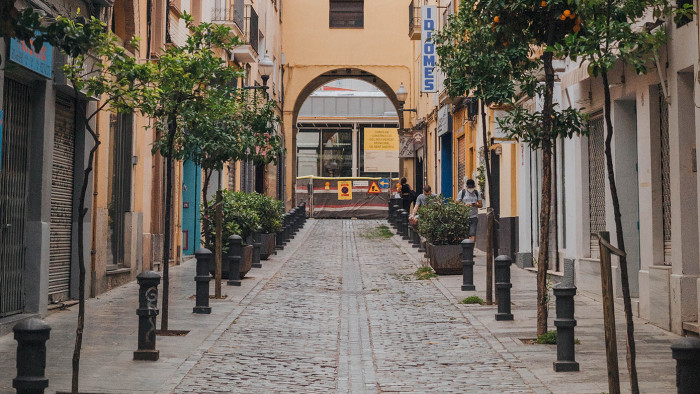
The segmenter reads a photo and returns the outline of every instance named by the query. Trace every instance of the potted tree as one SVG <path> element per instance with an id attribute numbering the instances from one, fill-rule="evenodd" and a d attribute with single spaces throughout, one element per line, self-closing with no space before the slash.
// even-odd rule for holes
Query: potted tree
<path id="1" fill-rule="evenodd" d="M 283 206 L 282 202 L 273 198 L 257 193 L 252 193 L 248 195 L 251 201 L 251 205 L 257 214 L 260 220 L 261 244 L 260 256 L 261 260 L 266 260 L 275 252 L 275 234 L 282 228 L 283 214 Z"/>
<path id="2" fill-rule="evenodd" d="M 226 241 L 230 235 L 240 235 L 244 241 L 240 270 L 240 277 L 243 278 L 249 272 L 252 267 L 252 244 L 251 240 L 253 232 L 261 225 L 260 218 L 256 211 L 249 195 L 243 192 L 235 192 L 223 189 L 222 194 L 223 214 L 224 218 L 222 239 Z M 210 220 L 203 220 L 203 225 L 208 233 L 213 234 L 215 230 L 214 221 Z M 214 213 L 212 207 L 202 207 L 203 213 L 202 217 L 212 217 Z M 228 271 L 228 264 L 222 264 L 222 278 L 230 279 Z M 212 260 L 209 267 L 210 274 L 214 275 L 216 269 L 215 264 Z M 226 254 L 228 245 L 224 244 L 222 249 Z M 208 248 L 213 248 L 215 245 L 207 245 Z M 212 243 L 215 237 L 210 237 Z"/>
<path id="3" fill-rule="evenodd" d="M 472 208 L 449 199 L 443 203 L 437 203 L 443 200 L 442 195 L 430 198 L 429 203 L 420 207 L 418 211 L 419 218 L 418 223 L 418 233 L 426 239 L 426 251 L 430 265 L 438 275 L 462 274 L 461 254 L 462 252 L 461 241 L 468 237 L 468 232 L 471 213 Z"/>

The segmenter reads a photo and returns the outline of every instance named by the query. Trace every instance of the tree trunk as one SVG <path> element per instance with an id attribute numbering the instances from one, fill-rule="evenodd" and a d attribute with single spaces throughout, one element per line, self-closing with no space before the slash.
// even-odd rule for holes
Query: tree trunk
<path id="1" fill-rule="evenodd" d="M 94 144 L 89 153 L 87 165 L 84 171 L 79 199 L 78 214 L 78 243 L 77 247 L 79 272 L 79 292 L 78 296 L 79 302 L 78 318 L 76 332 L 76 336 L 72 361 L 72 379 L 71 390 L 73 394 L 77 394 L 79 390 L 79 380 L 80 360 L 85 317 L 85 280 L 86 272 L 84 256 L 84 220 L 88 211 L 85 206 L 85 202 L 89 180 L 93 167 L 93 162 L 94 156 L 100 144 L 96 134 L 91 129 L 87 121 L 85 121 L 86 127 L 93 138 Z M 76 111 L 79 111 L 81 107 L 77 99 L 74 99 Z"/>
<path id="2" fill-rule="evenodd" d="M 161 319 L 161 333 L 168 333 L 169 281 L 169 267 L 171 234 L 172 230 L 171 221 L 172 190 L 173 164 L 172 155 L 174 140 L 176 129 L 176 120 L 173 114 L 168 121 L 168 150 L 166 158 L 166 179 L 164 231 L 163 260 L 163 289 Z"/>
<path id="3" fill-rule="evenodd" d="M 616 233 L 618 247 L 624 254 L 625 250 L 620 205 L 616 185 L 611 146 L 613 134 L 613 127 L 611 117 L 611 99 L 607 72 L 603 71 L 601 75 L 604 86 L 604 100 L 606 131 L 605 152 L 608 178 L 613 205 Z M 627 330 L 626 341 L 627 354 L 626 358 L 628 370 L 630 377 L 630 384 L 631 392 L 635 394 L 639 393 L 636 365 L 636 352 L 634 338 L 634 329 L 628 276 L 626 255 L 622 255 L 619 259 L 621 283 Z"/>
<path id="4" fill-rule="evenodd" d="M 493 273 L 494 251 L 494 221 L 493 212 L 494 200 L 490 161 L 490 151 L 488 141 L 488 136 L 486 120 L 487 119 L 484 100 L 481 101 L 482 129 L 483 148 L 485 164 L 485 170 L 488 188 L 487 227 L 486 235 L 487 239 L 486 254 L 486 304 L 490 306 L 493 302 Z"/>
<path id="5" fill-rule="evenodd" d="M 204 238 L 206 247 L 210 249 L 214 246 L 214 241 L 209 231 L 210 223 L 208 218 L 209 210 L 209 203 L 207 197 L 207 192 L 210 181 L 211 176 L 213 171 L 205 169 L 204 172 L 205 176 L 202 185 L 202 202 L 204 209 L 205 214 L 202 219 L 202 228 L 204 232 Z"/>
<path id="6" fill-rule="evenodd" d="M 551 120 L 553 109 L 553 91 L 554 81 L 553 56 L 552 52 L 545 52 L 542 57 L 544 65 L 545 77 L 545 87 L 544 102 L 542 114 L 542 130 L 543 134 L 542 141 L 542 165 L 543 171 L 542 178 L 540 223 L 539 250 L 537 264 L 537 335 L 546 334 L 548 325 L 548 290 L 546 285 L 549 253 L 549 236 L 551 201 L 551 155 L 552 151 L 551 140 L 551 130 L 552 124 Z"/>

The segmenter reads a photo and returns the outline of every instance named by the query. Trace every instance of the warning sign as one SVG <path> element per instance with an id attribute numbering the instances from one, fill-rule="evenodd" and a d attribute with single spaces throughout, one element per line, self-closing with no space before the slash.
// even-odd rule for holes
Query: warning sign
<path id="1" fill-rule="evenodd" d="M 352 200 L 352 182 L 350 181 L 338 181 L 338 200 Z"/>
<path id="2" fill-rule="evenodd" d="M 367 193 L 370 194 L 376 194 L 381 193 L 381 191 L 376 181 L 373 181 L 371 184 Z"/>

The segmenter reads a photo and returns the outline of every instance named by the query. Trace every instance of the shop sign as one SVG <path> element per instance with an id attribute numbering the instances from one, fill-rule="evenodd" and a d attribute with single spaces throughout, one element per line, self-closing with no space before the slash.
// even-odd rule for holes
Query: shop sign
<path id="1" fill-rule="evenodd" d="M 53 48 L 51 44 L 44 43 L 39 53 L 35 52 L 33 46 L 33 40 L 31 41 L 32 45 L 28 45 L 23 41 L 13 38 L 10 41 L 10 50 L 9 59 L 18 64 L 47 78 L 52 78 L 52 72 L 53 58 L 52 60 Z"/>
<path id="2" fill-rule="evenodd" d="M 452 126 L 450 110 L 450 105 L 445 105 L 440 108 L 438 112 L 437 135 L 441 136 L 449 132 L 451 132 Z"/>
<path id="3" fill-rule="evenodd" d="M 414 139 L 412 135 L 408 134 L 401 134 L 399 137 L 400 146 L 399 153 L 399 158 L 413 158 L 415 154 L 415 150 Z"/>
<path id="4" fill-rule="evenodd" d="M 436 56 L 435 45 L 432 39 L 432 35 L 437 25 L 437 10 L 436 6 L 426 6 L 421 6 L 421 12 L 422 16 L 421 21 L 421 92 L 428 93 L 433 93 L 437 92 L 436 63 Z"/>

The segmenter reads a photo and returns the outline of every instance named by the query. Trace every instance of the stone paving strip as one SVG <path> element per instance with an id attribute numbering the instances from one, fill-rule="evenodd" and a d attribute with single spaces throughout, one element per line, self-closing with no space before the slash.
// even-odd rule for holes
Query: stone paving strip
<path id="1" fill-rule="evenodd" d="M 430 281 L 415 281 L 411 274 L 418 268 L 401 250 L 393 240 L 364 238 L 364 234 L 383 222 L 377 221 L 319 220 L 305 243 L 255 297 L 176 388 L 174 392 L 422 392 L 538 392 L 541 384 L 533 388 L 503 356 L 507 351 L 498 352 L 466 320 L 458 308 Z"/>

